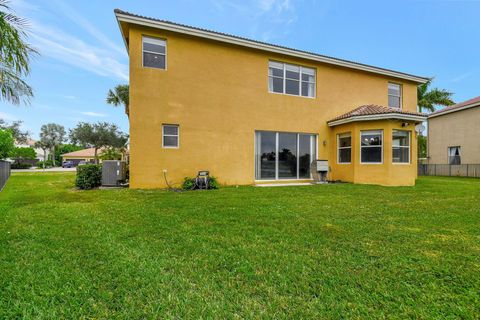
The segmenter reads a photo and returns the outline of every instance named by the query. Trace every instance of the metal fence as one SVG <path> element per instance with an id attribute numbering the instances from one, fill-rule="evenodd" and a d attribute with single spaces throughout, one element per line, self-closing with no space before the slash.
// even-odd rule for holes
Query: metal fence
<path id="1" fill-rule="evenodd" d="M 10 176 L 11 170 L 11 166 L 10 162 L 6 161 L 0 160 L 0 191 L 2 190 L 5 185 L 7 181 Z"/>
<path id="2" fill-rule="evenodd" d="M 426 164 L 419 164 L 418 169 L 418 175 L 425 176 L 450 176 L 467 177 L 471 177 L 480 178 L 480 164 Z"/>

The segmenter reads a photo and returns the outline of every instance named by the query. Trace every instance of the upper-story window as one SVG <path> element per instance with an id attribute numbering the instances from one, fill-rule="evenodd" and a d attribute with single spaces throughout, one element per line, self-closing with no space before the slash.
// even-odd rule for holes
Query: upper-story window
<path id="1" fill-rule="evenodd" d="M 143 63 L 143 66 L 146 67 L 162 69 L 166 69 L 166 45 L 167 47 L 166 41 L 161 39 L 143 36 L 142 39 Z"/>
<path id="2" fill-rule="evenodd" d="M 295 65 L 272 61 L 269 61 L 269 92 L 300 96 L 309 97 L 315 97 L 315 88 L 316 78 L 314 69 Z"/>
<path id="3" fill-rule="evenodd" d="M 388 83 L 388 106 L 394 108 L 401 108 L 402 106 L 402 86 L 399 84 L 392 83 Z"/>

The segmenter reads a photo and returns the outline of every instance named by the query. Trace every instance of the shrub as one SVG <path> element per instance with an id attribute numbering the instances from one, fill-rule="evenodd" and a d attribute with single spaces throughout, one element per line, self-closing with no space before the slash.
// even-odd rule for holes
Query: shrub
<path id="1" fill-rule="evenodd" d="M 76 187 L 83 190 L 89 190 L 101 186 L 102 170 L 102 166 L 93 164 L 87 164 L 85 165 L 81 165 L 77 166 L 76 181 Z"/>
<path id="2" fill-rule="evenodd" d="M 53 164 L 52 160 L 47 160 L 45 161 L 38 161 L 36 165 L 38 169 L 39 168 L 43 168 L 43 167 L 45 163 L 45 168 L 48 168 L 53 166 Z"/>
<path id="3" fill-rule="evenodd" d="M 11 164 L 11 169 L 29 169 L 33 166 L 31 164 L 25 163 L 21 163 L 15 162 Z"/>
<path id="4" fill-rule="evenodd" d="M 185 190 L 194 190 L 195 188 L 195 178 L 187 177 L 185 177 L 183 182 L 182 185 L 182 189 Z M 219 184 L 216 178 L 212 176 L 209 179 L 209 189 L 219 189 Z"/>
<path id="5" fill-rule="evenodd" d="M 182 185 L 182 189 L 185 190 L 193 190 L 193 188 L 195 184 L 195 178 L 185 177 Z"/>
<path id="6" fill-rule="evenodd" d="M 219 184 L 216 178 L 217 177 L 211 176 L 213 177 L 210 177 L 209 185 L 209 189 L 219 189 Z"/>

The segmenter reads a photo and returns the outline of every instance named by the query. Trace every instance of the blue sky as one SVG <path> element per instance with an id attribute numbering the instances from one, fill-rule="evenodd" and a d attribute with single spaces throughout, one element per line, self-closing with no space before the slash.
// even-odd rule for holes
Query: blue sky
<path id="1" fill-rule="evenodd" d="M 128 82 L 128 59 L 113 12 L 114 7 L 135 13 L 206 28 L 337 57 L 423 76 L 435 76 L 434 85 L 455 92 L 454 101 L 461 101 L 480 95 L 480 1 L 442 0 L 367 1 L 293 0 L 207 0 L 103 1 L 13 0 L 11 5 L 19 15 L 30 20 L 30 41 L 41 54 L 33 60 L 29 81 L 36 93 L 30 106 L 13 106 L 0 101 L 0 119 L 24 121 L 24 128 L 37 138 L 41 124 L 53 122 L 72 128 L 80 121 L 106 121 L 118 124 L 124 131 L 128 131 L 128 121 L 122 110 L 105 104 L 106 91 L 117 84 Z"/>

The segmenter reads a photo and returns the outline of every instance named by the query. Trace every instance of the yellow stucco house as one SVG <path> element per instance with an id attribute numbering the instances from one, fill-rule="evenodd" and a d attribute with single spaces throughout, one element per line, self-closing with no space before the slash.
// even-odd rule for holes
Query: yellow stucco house
<path id="1" fill-rule="evenodd" d="M 135 188 L 160 188 L 181 183 L 186 176 L 195 176 L 198 170 L 209 170 L 221 183 L 231 185 L 247 185 L 271 183 L 292 183 L 312 181 L 311 164 L 317 159 L 328 160 L 328 180 L 387 185 L 414 185 L 417 174 L 417 140 L 415 125 L 425 120 L 426 116 L 417 112 L 417 85 L 427 82 L 427 78 L 243 38 L 115 10 L 115 14 L 130 58 L 130 187 Z"/>

